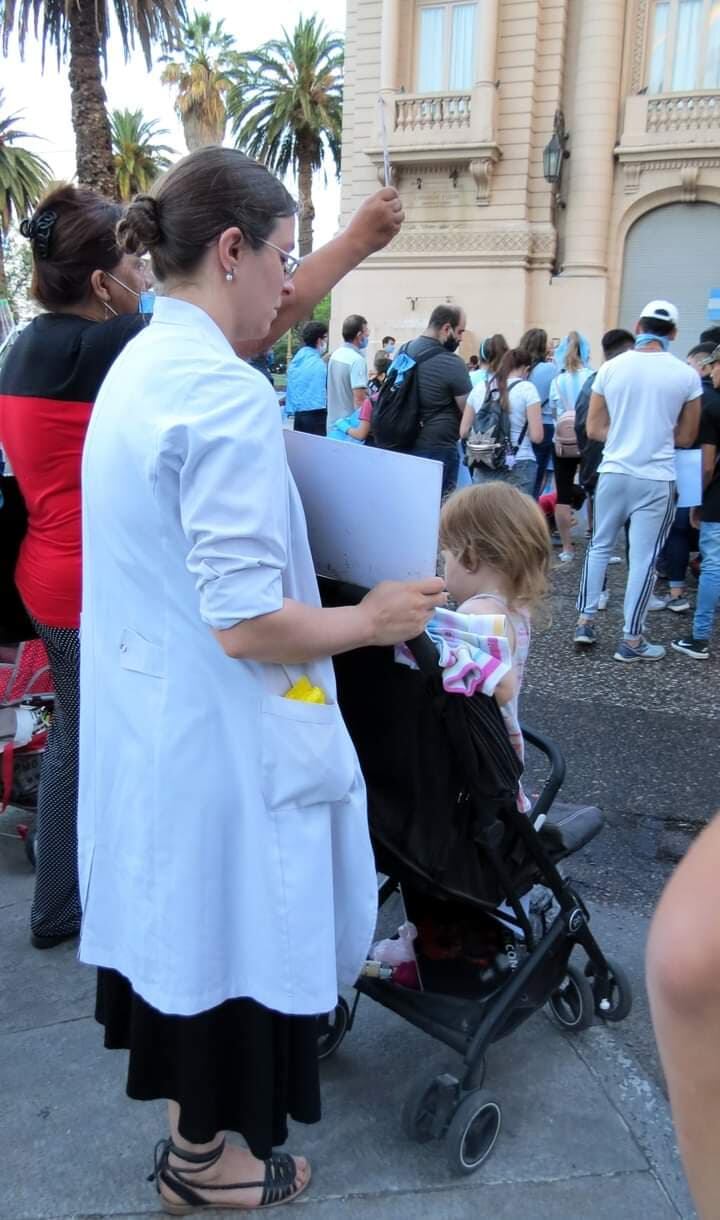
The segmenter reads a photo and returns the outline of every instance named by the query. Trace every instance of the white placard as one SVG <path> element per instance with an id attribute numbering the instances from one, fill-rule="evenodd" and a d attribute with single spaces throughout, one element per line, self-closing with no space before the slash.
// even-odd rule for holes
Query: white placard
<path id="1" fill-rule="evenodd" d="M 303 502 L 316 574 L 370 588 L 382 580 L 420 579 L 436 575 L 439 522 L 443 467 L 440 462 L 287 430 L 284 434 L 289 465 Z"/>
<path id="2" fill-rule="evenodd" d="M 675 454 L 677 489 L 678 495 L 677 508 L 689 508 L 696 507 L 702 504 L 702 449 L 676 449 Z"/>

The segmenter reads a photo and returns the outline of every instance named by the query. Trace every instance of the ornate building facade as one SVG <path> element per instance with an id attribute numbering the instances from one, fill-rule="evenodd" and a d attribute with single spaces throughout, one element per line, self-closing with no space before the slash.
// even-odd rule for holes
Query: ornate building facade
<path id="1" fill-rule="evenodd" d="M 402 195 L 408 221 L 394 243 L 346 279 L 333 295 L 333 327 L 350 311 L 367 315 L 375 342 L 388 332 L 403 340 L 419 332 L 434 305 L 448 300 L 466 305 L 469 323 L 468 351 L 476 349 L 481 336 L 502 330 L 514 342 L 528 325 L 541 325 L 556 337 L 575 327 L 590 335 L 597 359 L 600 334 L 611 325 L 632 325 L 647 299 L 668 296 L 681 310 L 680 346 L 690 346 L 707 322 L 708 298 L 720 281 L 720 0 L 421 0 L 348 0 L 342 197 L 343 219 L 384 179 L 384 144 L 388 148 L 391 178 Z M 552 182 L 552 158 L 543 155 L 556 129 L 555 151 L 567 150 L 559 182 Z"/>

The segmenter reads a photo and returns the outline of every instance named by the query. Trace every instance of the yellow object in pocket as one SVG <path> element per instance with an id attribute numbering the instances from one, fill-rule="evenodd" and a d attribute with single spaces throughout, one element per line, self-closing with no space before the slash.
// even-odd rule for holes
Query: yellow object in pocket
<path id="1" fill-rule="evenodd" d="M 283 698 L 298 701 L 322 705 L 326 704 L 326 698 L 324 692 L 320 687 L 313 685 L 307 675 L 303 675 L 288 691 Z"/>

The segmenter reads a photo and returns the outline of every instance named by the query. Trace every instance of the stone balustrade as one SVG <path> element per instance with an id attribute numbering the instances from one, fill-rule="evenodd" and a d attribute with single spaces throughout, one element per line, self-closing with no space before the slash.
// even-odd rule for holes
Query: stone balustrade
<path id="1" fill-rule="evenodd" d="M 678 93 L 647 97 L 646 130 L 649 133 L 679 133 L 703 130 L 720 127 L 720 93 L 689 92 L 682 94 Z"/>
<path id="2" fill-rule="evenodd" d="M 396 97 L 395 102 L 394 131 L 399 134 L 415 132 L 426 134 L 468 129 L 471 122 L 471 93 L 440 93 L 434 94 L 401 94 Z"/>

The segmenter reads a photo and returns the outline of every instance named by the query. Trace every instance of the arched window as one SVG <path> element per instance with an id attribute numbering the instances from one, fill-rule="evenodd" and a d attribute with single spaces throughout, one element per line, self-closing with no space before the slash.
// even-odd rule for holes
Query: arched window
<path id="1" fill-rule="evenodd" d="M 417 7 L 417 50 L 416 89 L 418 93 L 470 90 L 474 83 L 475 52 L 477 33 L 477 3 L 435 3 L 419 0 Z"/>
<path id="2" fill-rule="evenodd" d="M 647 85 L 649 93 L 683 92 L 689 90 L 720 89 L 720 0 L 654 0 L 651 16 Z"/>

